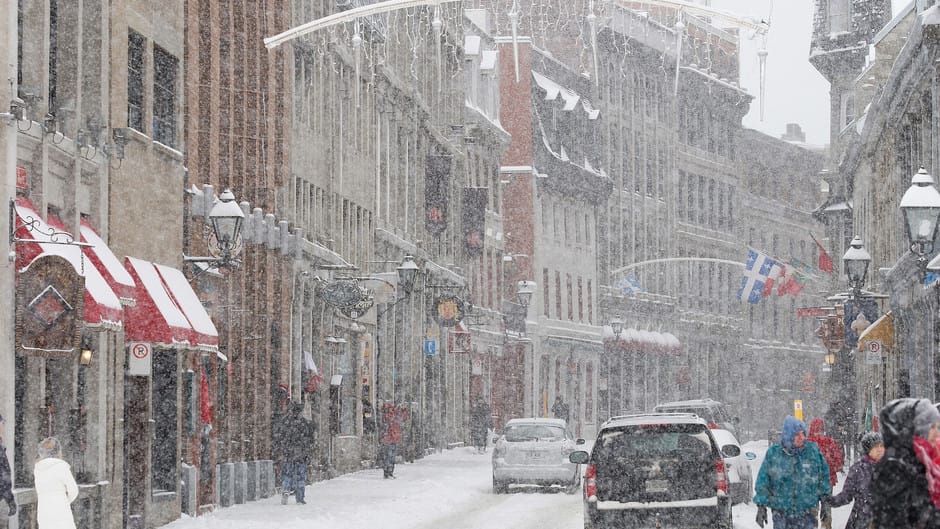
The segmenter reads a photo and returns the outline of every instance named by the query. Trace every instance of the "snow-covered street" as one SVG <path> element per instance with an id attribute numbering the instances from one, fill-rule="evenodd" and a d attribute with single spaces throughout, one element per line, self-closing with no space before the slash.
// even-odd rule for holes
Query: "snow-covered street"
<path id="1" fill-rule="evenodd" d="M 396 480 L 385 480 L 380 469 L 365 470 L 308 486 L 306 505 L 296 505 L 292 497 L 287 505 L 281 505 L 279 498 L 274 497 L 225 509 L 197 518 L 184 517 L 164 529 L 203 529 L 207 528 L 248 529 L 266 528 L 295 529 L 315 527 L 319 529 L 493 529 L 579 529 L 583 526 L 581 494 L 567 495 L 560 489 L 544 490 L 513 487 L 509 495 L 492 494 L 490 453 L 481 456 L 469 448 L 458 448 L 439 454 L 434 454 L 412 464 L 401 464 L 396 467 Z M 734 506 L 734 529 L 758 529 L 755 522 L 756 508 L 752 503 Z M 744 444 L 744 450 L 756 452 L 758 458 L 751 462 L 756 477 L 767 443 L 762 441 Z M 847 506 L 834 510 L 833 528 L 843 528 L 851 508 Z"/>

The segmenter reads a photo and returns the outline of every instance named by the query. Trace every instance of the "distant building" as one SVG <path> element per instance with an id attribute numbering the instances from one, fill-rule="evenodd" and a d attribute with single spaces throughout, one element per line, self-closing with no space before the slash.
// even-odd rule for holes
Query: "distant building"
<path id="1" fill-rule="evenodd" d="M 806 136 L 800 125 L 795 123 L 788 123 L 786 126 L 786 132 L 781 137 L 782 140 L 790 142 L 805 143 L 806 141 Z"/>

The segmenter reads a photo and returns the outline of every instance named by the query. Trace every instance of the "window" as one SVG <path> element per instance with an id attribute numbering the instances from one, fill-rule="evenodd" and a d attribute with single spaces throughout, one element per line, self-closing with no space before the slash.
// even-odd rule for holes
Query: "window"
<path id="1" fill-rule="evenodd" d="M 128 79 L 127 83 L 128 127 L 143 132 L 144 116 L 143 112 L 144 98 L 144 52 L 146 45 L 144 37 L 131 29 L 128 35 Z"/>
<path id="2" fill-rule="evenodd" d="M 578 311 L 578 321 L 583 323 L 584 319 L 584 299 L 583 280 L 580 276 L 577 279 L 577 289 Z"/>
<path id="3" fill-rule="evenodd" d="M 851 27 L 851 23 L 850 10 L 851 12 L 850 0 L 830 0 L 829 5 L 829 30 L 830 34 L 850 31 Z"/>
<path id="4" fill-rule="evenodd" d="M 555 292 L 556 316 L 558 319 L 562 319 L 562 296 L 561 277 L 560 272 L 556 271 L 555 274 Z"/>
<path id="5" fill-rule="evenodd" d="M 586 422 L 590 423 L 593 418 L 593 408 L 594 404 L 593 393 L 593 363 L 588 362 L 585 367 L 585 408 L 584 413 Z"/>
<path id="6" fill-rule="evenodd" d="M 153 139 L 168 146 L 176 146 L 176 101 L 178 66 L 178 59 L 159 47 L 155 45 L 153 54 L 154 66 Z"/>
<path id="7" fill-rule="evenodd" d="M 545 317 L 550 317 L 550 277 L 548 268 L 543 268 L 543 312 Z"/>
<path id="8" fill-rule="evenodd" d="M 572 277 L 571 274 L 566 274 L 566 283 L 567 305 L 567 321 L 573 321 L 574 319 L 573 300 L 574 302 Z"/>
<path id="9" fill-rule="evenodd" d="M 855 120 L 855 109 L 854 94 L 850 91 L 845 93 L 841 94 L 841 112 L 840 114 L 841 118 L 840 122 L 841 124 L 841 128 L 845 128 Z"/>

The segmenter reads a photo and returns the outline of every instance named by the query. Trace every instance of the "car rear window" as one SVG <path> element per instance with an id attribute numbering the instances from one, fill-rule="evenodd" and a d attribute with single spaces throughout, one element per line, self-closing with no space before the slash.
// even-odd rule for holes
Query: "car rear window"
<path id="1" fill-rule="evenodd" d="M 706 426 L 699 424 L 680 423 L 676 424 L 634 425 L 604 431 L 598 438 L 594 448 L 594 453 L 596 458 L 613 457 L 660 457 L 680 451 L 700 452 L 705 456 L 713 451 Z"/>
<path id="2" fill-rule="evenodd" d="M 564 429 L 558 426 L 544 425 L 512 425 L 507 427 L 504 433 L 506 440 L 510 442 L 519 442 L 541 440 L 563 440 L 565 436 Z"/>

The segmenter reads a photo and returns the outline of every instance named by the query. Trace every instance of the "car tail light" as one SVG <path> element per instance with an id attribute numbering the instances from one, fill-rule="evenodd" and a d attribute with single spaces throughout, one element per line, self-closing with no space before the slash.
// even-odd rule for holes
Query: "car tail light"
<path id="1" fill-rule="evenodd" d="M 718 425 L 714 423 L 710 422 L 707 425 L 709 429 L 720 429 Z"/>
<path id="2" fill-rule="evenodd" d="M 722 459 L 718 459 L 715 464 L 716 478 L 716 490 L 727 493 L 728 491 L 728 485 L 726 472 L 725 467 L 725 463 Z"/>
<path id="3" fill-rule="evenodd" d="M 597 490 L 596 481 L 596 469 L 595 465 L 587 465 L 584 478 L 585 488 L 585 495 L 588 501 L 596 501 Z"/>

